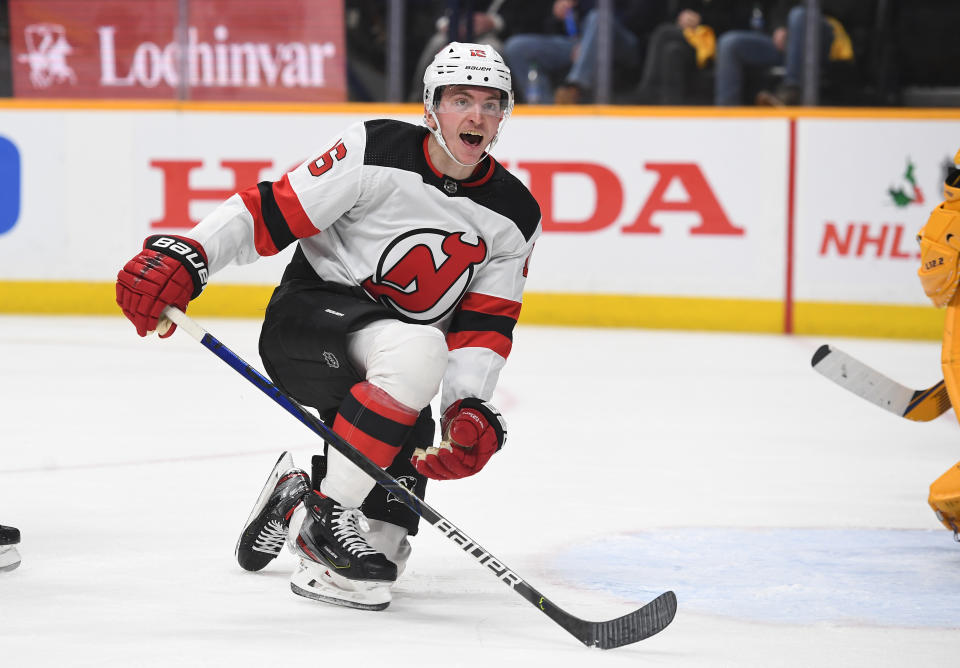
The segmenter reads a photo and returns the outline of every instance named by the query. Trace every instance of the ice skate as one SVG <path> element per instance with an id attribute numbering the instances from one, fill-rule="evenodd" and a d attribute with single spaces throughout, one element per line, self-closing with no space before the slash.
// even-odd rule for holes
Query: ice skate
<path id="1" fill-rule="evenodd" d="M 21 562 L 21 558 L 16 547 L 20 542 L 20 533 L 18 529 L 11 527 L 0 525 L 0 572 L 11 571 L 17 568 Z"/>
<path id="2" fill-rule="evenodd" d="M 338 605 L 368 610 L 383 610 L 391 601 L 390 585 L 397 579 L 397 566 L 368 544 L 361 532 L 369 530 L 366 519 L 358 509 L 345 509 L 332 499 L 311 493 L 296 514 L 304 513 L 298 534 L 291 547 L 300 558 L 299 563 L 291 578 L 291 589 L 297 595 Z"/>
<path id="3" fill-rule="evenodd" d="M 267 480 L 238 540 L 235 550 L 237 561 L 242 568 L 249 571 L 260 571 L 281 552 L 287 537 L 291 515 L 310 488 L 309 478 L 304 471 L 295 467 L 289 452 L 284 452 L 277 461 Z"/>

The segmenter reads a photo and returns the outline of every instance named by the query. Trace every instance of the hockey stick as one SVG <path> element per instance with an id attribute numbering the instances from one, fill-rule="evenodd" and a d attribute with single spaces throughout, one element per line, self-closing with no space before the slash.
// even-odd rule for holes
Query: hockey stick
<path id="1" fill-rule="evenodd" d="M 676 595 L 671 591 L 667 591 L 639 609 L 616 619 L 601 622 L 584 621 L 562 610 L 456 526 L 408 490 L 394 478 L 349 444 L 306 409 L 177 308 L 169 305 L 162 314 L 193 337 L 337 450 L 389 492 L 393 494 L 420 516 L 436 528 L 461 549 L 586 646 L 610 649 L 642 640 L 662 631 L 674 618 L 677 608 Z"/>
<path id="2" fill-rule="evenodd" d="M 911 420 L 924 422 L 933 420 L 951 408 L 951 403 L 943 379 L 928 389 L 914 390 L 891 379 L 849 355 L 828 345 L 823 345 L 814 353 L 811 363 L 815 371 L 855 394 L 886 410 Z"/>

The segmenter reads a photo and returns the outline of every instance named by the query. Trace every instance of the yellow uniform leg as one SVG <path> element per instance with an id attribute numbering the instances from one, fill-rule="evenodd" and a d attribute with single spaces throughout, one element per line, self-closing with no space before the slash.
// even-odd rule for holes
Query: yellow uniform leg
<path id="1" fill-rule="evenodd" d="M 960 540 L 960 461 L 940 476 L 931 486 L 928 502 L 940 522 L 948 529 L 954 532 L 955 539 Z"/>
<path id="2" fill-rule="evenodd" d="M 956 418 L 960 421 L 960 294 L 957 290 L 960 279 L 960 170 L 955 167 L 949 171 L 943 190 L 944 201 L 934 210 L 918 236 L 921 248 L 921 265 L 918 274 L 926 294 L 937 307 L 947 306 L 941 354 L 941 361 L 946 390 L 955 409 Z M 928 502 L 940 522 L 960 541 L 960 461 L 931 484 Z M 960 150 L 953 161 L 960 162 Z"/>

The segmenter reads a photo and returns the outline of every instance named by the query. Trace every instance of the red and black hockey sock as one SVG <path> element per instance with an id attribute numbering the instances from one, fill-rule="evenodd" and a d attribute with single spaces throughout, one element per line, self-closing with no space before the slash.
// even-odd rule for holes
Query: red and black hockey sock
<path id="1" fill-rule="evenodd" d="M 421 413 L 400 453 L 385 470 L 401 484 L 419 498 L 424 500 L 428 479 L 415 470 L 411 462 L 412 453 L 417 448 L 426 448 L 433 445 L 435 437 L 435 424 L 428 405 Z M 398 495 L 377 484 L 369 493 L 360 508 L 368 519 L 378 520 L 406 528 L 409 535 L 417 535 L 420 516 L 400 499 Z"/>
<path id="2" fill-rule="evenodd" d="M 392 463 L 417 420 L 419 412 L 393 399 L 387 392 L 368 382 L 364 381 L 353 386 L 341 405 L 333 424 L 334 431 L 379 466 L 385 468 Z"/>

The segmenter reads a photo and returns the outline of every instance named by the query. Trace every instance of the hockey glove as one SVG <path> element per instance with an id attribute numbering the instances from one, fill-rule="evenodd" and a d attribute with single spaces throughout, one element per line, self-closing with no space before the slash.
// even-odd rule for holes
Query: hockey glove
<path id="1" fill-rule="evenodd" d="M 960 207 L 960 169 L 950 168 L 943 189 L 944 201 L 932 211 L 927 222 L 916 236 L 921 250 L 921 266 L 918 272 L 924 291 L 938 309 L 948 305 L 952 302 L 960 281 Z M 954 159 L 960 158 L 960 151 Z"/>
<path id="2" fill-rule="evenodd" d="M 441 443 L 436 447 L 415 449 L 411 462 L 415 469 L 424 476 L 438 480 L 456 479 L 473 475 L 482 469 L 492 456 L 504 445 L 506 437 L 506 424 L 499 412 L 489 403 L 473 398 L 467 398 L 455 402 L 448 407 L 441 418 Z"/>
<path id="3" fill-rule="evenodd" d="M 199 295 L 206 284 L 208 276 L 207 255 L 200 244 L 188 238 L 174 235 L 156 235 L 146 238 L 142 251 L 127 263 L 117 275 L 116 299 L 125 316 L 134 324 L 140 336 L 145 336 L 158 328 L 158 319 L 163 309 L 169 304 L 185 310 L 188 302 Z M 163 338 L 170 337 L 177 327 L 165 319 L 160 325 L 159 336 Z"/>

